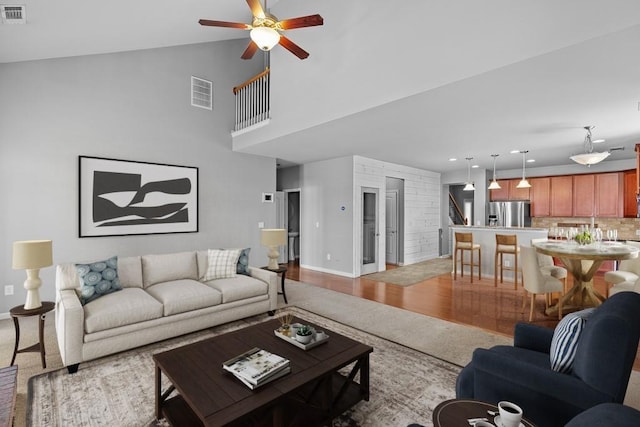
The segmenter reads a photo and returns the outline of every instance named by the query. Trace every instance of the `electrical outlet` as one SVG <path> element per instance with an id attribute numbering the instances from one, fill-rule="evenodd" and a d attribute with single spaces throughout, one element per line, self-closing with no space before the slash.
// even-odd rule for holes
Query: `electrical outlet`
<path id="1" fill-rule="evenodd" d="M 258 222 L 258 227 L 259 229 L 263 229 L 265 225 L 264 222 Z"/>
<path id="2" fill-rule="evenodd" d="M 329 253 L 328 252 L 326 257 L 328 261 L 331 260 L 331 254 Z"/>
<path id="3" fill-rule="evenodd" d="M 14 293 L 14 286 L 12 285 L 6 285 L 4 288 L 4 295 L 6 296 L 15 294 Z"/>

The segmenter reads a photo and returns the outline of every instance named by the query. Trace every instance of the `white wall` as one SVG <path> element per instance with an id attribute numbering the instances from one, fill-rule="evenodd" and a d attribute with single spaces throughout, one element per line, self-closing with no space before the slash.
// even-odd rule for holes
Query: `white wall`
<path id="1" fill-rule="evenodd" d="M 262 67 L 261 60 L 243 61 L 238 56 L 246 41 L 222 42 L 112 54 L 5 64 L 0 64 L 0 190 L 2 201 L 0 216 L 0 316 L 13 306 L 23 304 L 26 295 L 22 286 L 26 272 L 11 270 L 11 245 L 14 240 L 53 239 L 54 263 L 95 260 L 110 256 L 168 252 L 213 247 L 252 247 L 250 263 L 257 266 L 266 264 L 266 250 L 259 245 L 258 221 L 264 221 L 266 226 L 275 226 L 275 205 L 261 203 L 261 192 L 275 192 L 275 160 L 231 152 L 231 131 L 233 122 L 234 102 L 231 88 L 257 73 Z M 199 167 L 199 233 L 91 238 L 78 238 L 78 155 L 174 164 Z M 190 75 L 214 81 L 214 110 L 210 111 L 190 106 Z M 54 300 L 54 267 L 41 270 L 43 300 Z M 4 284 L 15 286 L 15 296 L 3 296 Z"/>

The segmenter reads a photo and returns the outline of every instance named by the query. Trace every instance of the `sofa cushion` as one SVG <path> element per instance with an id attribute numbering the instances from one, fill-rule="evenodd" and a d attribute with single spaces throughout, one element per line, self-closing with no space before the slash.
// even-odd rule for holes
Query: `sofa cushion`
<path id="1" fill-rule="evenodd" d="M 106 260 L 83 264 L 76 264 L 77 273 L 81 283 L 80 294 L 80 300 L 83 305 L 108 294 L 122 289 L 118 276 L 118 258 L 115 256 Z"/>
<path id="2" fill-rule="evenodd" d="M 241 251 L 236 268 L 236 273 L 245 275 L 250 276 L 249 267 L 249 255 L 251 248 L 245 248 L 240 250 Z M 203 281 L 207 272 L 208 264 L 208 250 L 197 250 L 198 274 L 199 280 Z"/>
<path id="3" fill-rule="evenodd" d="M 231 278 L 218 279 L 205 282 L 205 284 L 221 292 L 222 294 L 222 302 L 227 303 L 252 297 L 264 295 L 268 295 L 268 284 L 255 278 L 241 275 Z"/>
<path id="4" fill-rule="evenodd" d="M 235 277 L 237 273 L 237 263 L 242 251 L 241 249 L 230 249 L 226 250 L 214 249 L 209 249 L 208 254 L 208 264 L 207 271 L 203 280 L 207 281 L 215 279 Z"/>
<path id="5" fill-rule="evenodd" d="M 551 368 L 555 371 L 559 372 L 566 373 L 571 371 L 581 333 L 585 323 L 595 309 L 591 308 L 582 311 L 571 313 L 563 318 L 558 324 L 554 332 L 551 344 L 550 355 Z"/>
<path id="6" fill-rule="evenodd" d="M 222 296 L 220 292 L 195 280 L 186 279 L 182 279 L 162 283 L 158 283 L 146 289 L 148 293 L 163 304 L 164 308 L 164 316 L 166 316 L 199 309 L 220 304 L 222 301 Z"/>
<path id="7" fill-rule="evenodd" d="M 89 303 L 84 306 L 85 324 L 86 333 L 92 333 L 162 317 L 163 311 L 163 305 L 140 288 L 125 288 L 118 292 L 104 296 Z"/>
<path id="8" fill-rule="evenodd" d="M 118 257 L 118 275 L 122 288 L 134 287 L 143 288 L 142 266 L 141 257 L 139 256 L 133 256 L 129 257 Z"/>
<path id="9" fill-rule="evenodd" d="M 142 256 L 143 283 L 145 288 L 157 283 L 165 282 L 182 279 L 188 279 L 197 280 L 198 277 L 197 264 L 195 252 L 182 252 L 180 253 L 154 255 L 146 255 Z"/>

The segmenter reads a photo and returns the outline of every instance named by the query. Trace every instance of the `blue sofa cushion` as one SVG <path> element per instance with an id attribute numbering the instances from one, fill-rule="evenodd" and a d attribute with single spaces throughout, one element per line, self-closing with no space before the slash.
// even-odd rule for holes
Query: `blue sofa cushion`
<path id="1" fill-rule="evenodd" d="M 87 264 L 76 264 L 77 273 L 81 283 L 80 296 L 81 305 L 84 305 L 102 296 L 122 289 L 117 272 L 117 257 L 115 256 L 103 261 L 98 261 Z"/>
<path id="2" fill-rule="evenodd" d="M 554 332 L 551 344 L 550 353 L 550 358 L 551 368 L 555 371 L 563 373 L 571 372 L 576 353 L 576 351 L 582 330 L 587 319 L 592 314 L 593 310 L 592 308 L 569 314 L 564 317 L 557 326 Z"/>

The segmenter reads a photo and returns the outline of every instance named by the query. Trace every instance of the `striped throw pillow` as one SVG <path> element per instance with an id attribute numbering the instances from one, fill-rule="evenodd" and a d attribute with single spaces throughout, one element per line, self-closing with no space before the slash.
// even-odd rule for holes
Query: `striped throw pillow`
<path id="1" fill-rule="evenodd" d="M 579 339 L 585 323 L 594 309 L 590 308 L 577 312 L 572 313 L 564 317 L 558 324 L 554 332 L 551 344 L 550 353 L 550 360 L 552 370 L 563 373 L 567 373 L 571 371 Z"/>
<path id="2" fill-rule="evenodd" d="M 236 277 L 237 271 L 237 262 L 243 249 L 232 249 L 228 250 L 208 249 L 208 264 L 207 271 L 204 277 L 204 281 L 214 280 L 215 279 Z"/>

